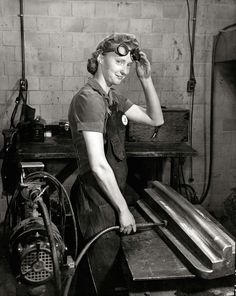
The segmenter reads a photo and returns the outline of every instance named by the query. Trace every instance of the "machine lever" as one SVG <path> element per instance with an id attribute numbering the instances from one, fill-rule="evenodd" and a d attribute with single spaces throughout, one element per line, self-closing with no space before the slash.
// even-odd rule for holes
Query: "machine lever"
<path id="1" fill-rule="evenodd" d="M 166 227 L 167 225 L 167 220 L 162 220 L 162 221 L 154 223 L 138 223 L 136 224 L 137 230 L 138 231 L 142 231 L 152 229 L 156 227 Z"/>

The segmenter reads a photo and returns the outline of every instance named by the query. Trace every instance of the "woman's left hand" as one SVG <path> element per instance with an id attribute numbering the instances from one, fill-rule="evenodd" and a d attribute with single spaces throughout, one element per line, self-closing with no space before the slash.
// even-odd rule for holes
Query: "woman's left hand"
<path id="1" fill-rule="evenodd" d="M 141 80 L 147 78 L 149 78 L 151 75 L 151 66 L 149 60 L 147 58 L 146 54 L 143 52 L 141 51 L 139 52 L 140 56 L 140 60 L 138 61 L 136 61 L 136 69 L 137 75 Z"/>

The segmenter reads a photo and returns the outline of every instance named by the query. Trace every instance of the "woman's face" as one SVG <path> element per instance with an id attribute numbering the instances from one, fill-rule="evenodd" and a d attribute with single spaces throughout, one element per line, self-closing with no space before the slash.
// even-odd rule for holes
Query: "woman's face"
<path id="1" fill-rule="evenodd" d="M 110 52 L 103 55 L 101 55 L 101 67 L 102 73 L 106 82 L 108 86 L 120 84 L 123 79 L 128 75 L 132 64 L 132 61 L 130 56 L 130 52 L 125 56 L 120 56 L 114 52 Z"/>

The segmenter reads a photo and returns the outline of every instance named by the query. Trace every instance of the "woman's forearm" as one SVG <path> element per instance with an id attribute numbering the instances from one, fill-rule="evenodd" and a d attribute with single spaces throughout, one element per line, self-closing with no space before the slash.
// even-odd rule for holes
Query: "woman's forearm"
<path id="1" fill-rule="evenodd" d="M 127 210 L 128 208 L 127 204 L 119 188 L 113 171 L 109 165 L 108 163 L 106 164 L 100 164 L 95 168 L 93 169 L 93 173 L 99 185 L 102 189 L 118 213 L 120 213 Z"/>
<path id="2" fill-rule="evenodd" d="M 150 118 L 154 121 L 156 126 L 162 125 L 164 123 L 163 114 L 161 108 L 160 100 L 159 99 L 152 80 L 151 75 L 149 78 L 141 79 L 140 80 L 145 96 L 146 102 L 146 112 Z"/>

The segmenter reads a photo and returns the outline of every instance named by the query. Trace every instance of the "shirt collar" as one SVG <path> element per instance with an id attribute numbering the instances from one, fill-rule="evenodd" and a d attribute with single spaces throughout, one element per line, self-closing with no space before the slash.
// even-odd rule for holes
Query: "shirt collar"
<path id="1" fill-rule="evenodd" d="M 107 100 L 110 106 L 115 100 L 117 103 L 117 99 L 115 95 L 114 94 L 115 89 L 114 88 L 110 88 L 109 94 L 106 93 L 99 83 L 95 79 L 90 77 L 89 79 L 88 77 L 88 85 L 89 85 L 96 91 L 101 95 L 103 96 L 103 98 Z"/>

